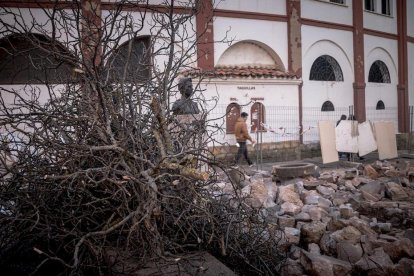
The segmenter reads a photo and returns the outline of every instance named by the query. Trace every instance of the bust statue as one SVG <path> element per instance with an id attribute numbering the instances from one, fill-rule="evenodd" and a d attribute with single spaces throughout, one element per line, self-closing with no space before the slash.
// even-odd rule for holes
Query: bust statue
<path id="1" fill-rule="evenodd" d="M 192 79 L 190 78 L 183 78 L 179 80 L 178 85 L 178 90 L 179 90 L 181 94 L 181 98 L 174 102 L 173 106 L 172 107 L 172 111 L 174 115 L 195 114 L 199 114 L 200 111 L 196 102 L 192 101 L 190 97 L 193 95 L 194 91 L 193 92 Z"/>

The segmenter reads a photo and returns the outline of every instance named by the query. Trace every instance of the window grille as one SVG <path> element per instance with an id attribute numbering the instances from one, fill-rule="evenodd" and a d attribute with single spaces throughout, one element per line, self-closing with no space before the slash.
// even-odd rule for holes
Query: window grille
<path id="1" fill-rule="evenodd" d="M 110 58 L 106 66 L 110 77 L 114 81 L 141 82 L 150 78 L 150 37 L 146 36 L 129 40 L 118 48 Z"/>
<path id="2" fill-rule="evenodd" d="M 333 103 L 330 101 L 325 101 L 322 106 L 321 111 L 335 111 L 335 109 Z"/>
<path id="3" fill-rule="evenodd" d="M 265 131 L 264 126 L 263 128 L 262 123 L 265 124 L 265 108 L 263 104 L 259 102 L 257 102 L 253 104 L 251 108 L 251 132 L 261 131 Z"/>
<path id="4" fill-rule="evenodd" d="M 381 100 L 379 100 L 376 105 L 376 110 L 383 110 L 385 109 L 385 105 L 383 101 Z"/>
<path id="5" fill-rule="evenodd" d="M 240 106 L 236 103 L 232 103 L 228 105 L 226 109 L 226 134 L 234 134 L 235 125 L 237 120 L 240 116 Z"/>
<path id="6" fill-rule="evenodd" d="M 57 42 L 53 41 L 46 37 L 38 34 L 29 34 L 24 35 L 18 34 L 11 35 L 0 40 L 0 84 L 31 84 L 54 83 L 66 83 L 74 77 L 73 70 L 74 66 L 61 58 L 62 56 L 69 60 L 74 60 L 69 51 Z"/>
<path id="7" fill-rule="evenodd" d="M 391 83 L 390 76 L 388 69 L 384 62 L 377 60 L 371 66 L 369 71 L 368 82 L 379 83 Z"/>
<path id="8" fill-rule="evenodd" d="M 310 75 L 310 80 L 327 81 L 344 81 L 343 76 L 341 68 L 336 60 L 332 57 L 328 55 L 324 55 L 317 58 L 312 65 Z"/>

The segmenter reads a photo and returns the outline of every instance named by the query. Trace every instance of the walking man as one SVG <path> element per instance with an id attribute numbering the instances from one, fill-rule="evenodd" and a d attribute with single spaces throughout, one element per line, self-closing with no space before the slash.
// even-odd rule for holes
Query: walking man
<path id="1" fill-rule="evenodd" d="M 253 145 L 257 142 L 253 139 L 252 139 L 248 132 L 247 127 L 246 120 L 247 122 L 248 115 L 246 112 L 242 112 L 240 117 L 237 120 L 235 126 L 235 135 L 237 142 L 239 146 L 238 152 L 235 159 L 236 163 L 237 164 L 242 154 L 246 160 L 250 167 L 251 165 L 252 167 L 253 162 L 249 159 L 247 150 L 246 141 L 249 140 Z"/>

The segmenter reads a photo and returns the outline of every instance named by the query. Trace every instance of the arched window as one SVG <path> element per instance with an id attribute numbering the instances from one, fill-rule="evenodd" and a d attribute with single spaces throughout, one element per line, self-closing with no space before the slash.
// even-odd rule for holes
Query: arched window
<path id="1" fill-rule="evenodd" d="M 141 82 L 149 79 L 150 75 L 150 39 L 149 35 L 144 37 L 135 38 L 126 42 L 116 49 L 113 54 L 109 59 L 106 65 L 107 71 L 111 80 L 115 82 L 127 81 L 128 82 Z"/>
<path id="2" fill-rule="evenodd" d="M 383 110 L 385 109 L 385 105 L 383 101 L 381 100 L 379 100 L 376 105 L 376 110 Z"/>
<path id="3" fill-rule="evenodd" d="M 226 133 L 229 134 L 234 134 L 235 125 L 237 120 L 240 116 L 240 106 L 236 103 L 232 103 L 228 105 L 226 109 Z"/>
<path id="4" fill-rule="evenodd" d="M 251 132 L 261 131 L 265 131 L 265 129 L 262 125 L 262 123 L 265 124 L 265 108 L 263 104 L 259 102 L 257 102 L 253 104 L 251 108 Z"/>
<path id="5" fill-rule="evenodd" d="M 316 59 L 312 65 L 310 73 L 310 80 L 325 81 L 344 81 L 343 76 L 341 68 L 336 60 L 332 57 L 328 55 L 322 55 Z"/>
<path id="6" fill-rule="evenodd" d="M 325 101 L 322 106 L 321 111 L 335 111 L 335 109 L 333 103 L 330 101 Z"/>
<path id="7" fill-rule="evenodd" d="M 369 71 L 368 82 L 381 83 L 391 83 L 390 76 L 388 69 L 384 62 L 377 60 L 371 66 Z"/>
<path id="8" fill-rule="evenodd" d="M 64 48 L 61 44 L 42 35 L 41 34 L 14 34 L 1 39 L 0 42 L 0 84 L 32 84 L 55 83 L 65 83 L 71 80 L 74 76 L 73 71 L 75 60 L 68 50 Z"/>

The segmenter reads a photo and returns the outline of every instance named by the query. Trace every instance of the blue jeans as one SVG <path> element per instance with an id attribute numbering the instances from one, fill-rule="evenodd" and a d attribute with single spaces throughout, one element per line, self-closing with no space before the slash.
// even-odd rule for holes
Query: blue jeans
<path id="1" fill-rule="evenodd" d="M 239 146 L 240 145 L 237 153 L 235 161 L 236 163 L 237 164 L 242 154 L 243 154 L 244 157 L 249 165 L 253 164 L 251 163 L 253 162 L 249 159 L 248 154 L 246 143 L 247 142 L 238 142 Z"/>

